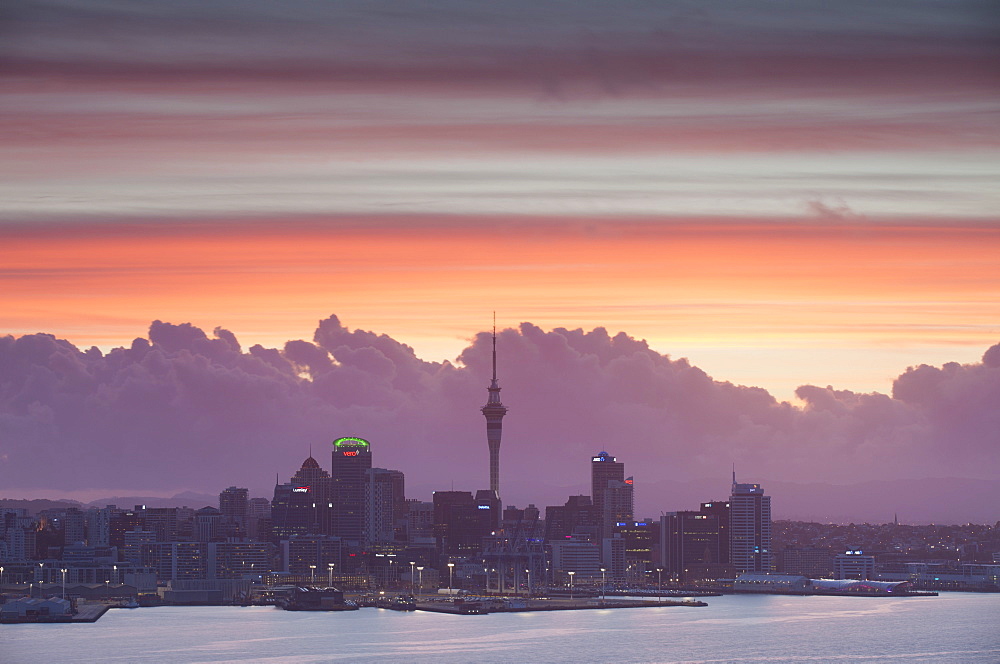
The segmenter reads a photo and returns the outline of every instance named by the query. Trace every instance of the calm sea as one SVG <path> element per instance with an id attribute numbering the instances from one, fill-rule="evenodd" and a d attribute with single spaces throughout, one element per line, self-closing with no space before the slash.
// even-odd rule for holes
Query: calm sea
<path id="1" fill-rule="evenodd" d="M 1000 662 L 1000 595 L 947 593 L 935 598 L 870 598 L 739 596 L 709 598 L 708 608 L 671 607 L 457 616 L 419 612 L 403 613 L 373 609 L 342 613 L 296 613 L 261 607 L 167 607 L 110 611 L 95 625 L 0 625 L 0 661 L 5 664 L 69 662 L 139 662 L 180 663 L 267 662 L 277 664 L 304 664 L 317 662 L 448 663 L 555 662 L 659 663 L 802 662 L 914 662 L 944 664 Z"/>

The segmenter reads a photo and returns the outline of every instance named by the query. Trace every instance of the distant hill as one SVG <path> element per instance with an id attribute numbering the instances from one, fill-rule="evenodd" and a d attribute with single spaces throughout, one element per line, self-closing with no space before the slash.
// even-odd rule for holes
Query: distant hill
<path id="1" fill-rule="evenodd" d="M 170 497 L 134 496 L 116 496 L 89 501 L 87 507 L 104 507 L 108 505 L 115 505 L 121 508 L 132 508 L 136 505 L 145 505 L 149 507 L 183 507 L 200 508 L 206 506 L 217 506 L 219 501 L 218 494 L 206 494 L 189 491 L 185 491 Z"/>
<path id="2" fill-rule="evenodd" d="M 23 499 L 0 498 L 0 508 L 26 509 L 29 514 L 34 515 L 41 511 L 48 509 L 65 509 L 70 507 L 85 508 L 84 504 L 76 501 L 65 499 L 60 500 L 38 499 L 29 500 Z"/>

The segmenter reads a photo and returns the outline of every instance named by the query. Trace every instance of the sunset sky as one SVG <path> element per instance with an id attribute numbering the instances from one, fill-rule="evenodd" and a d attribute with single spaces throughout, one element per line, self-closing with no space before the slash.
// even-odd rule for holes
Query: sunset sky
<path id="1" fill-rule="evenodd" d="M 895 380 L 912 365 L 977 364 L 1000 337 L 1000 25 L 994 4 L 986 1 L 794 2 L 559 2 L 439 0 L 411 3 L 220 0 L 154 3 L 75 0 L 21 0 L 0 13 L 0 335 L 52 334 L 83 350 L 95 344 L 104 352 L 149 336 L 152 321 L 231 331 L 244 349 L 312 339 L 318 323 L 334 314 L 343 327 L 386 335 L 428 362 L 457 361 L 496 317 L 501 330 L 604 329 L 646 342 L 655 354 L 686 360 L 718 382 L 761 388 L 798 410 L 809 406 L 795 390 L 804 384 L 892 396 Z M 20 418 L 28 405 L 10 383 L 0 413 Z M 940 476 L 968 476 L 974 466 L 955 466 Z M 162 488 L 199 488 L 178 480 Z M 0 458 L 20 468 L 11 451 Z"/>

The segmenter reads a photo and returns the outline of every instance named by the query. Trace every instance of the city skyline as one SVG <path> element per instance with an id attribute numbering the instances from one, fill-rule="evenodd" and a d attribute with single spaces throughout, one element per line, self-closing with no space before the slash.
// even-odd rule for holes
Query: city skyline
<path id="1" fill-rule="evenodd" d="M 420 5 L 216 0 L 141 6 L 123 0 L 23 0 L 5 12 L 6 38 L 0 43 L 1 119 L 8 127 L 0 153 L 0 483 L 12 497 L 96 498 L 248 487 L 263 496 L 275 471 L 290 477 L 308 448 L 352 434 L 373 441 L 419 497 L 437 488 L 502 488 L 504 503 L 549 503 L 586 491 L 587 458 L 609 449 L 633 469 L 636 513 L 643 516 L 723 497 L 730 467 L 769 488 L 779 517 L 923 521 L 996 519 L 988 506 L 1000 503 L 1000 221 L 996 14 L 982 1 L 776 4 L 758 0 L 712 7 L 699 2 L 553 3 L 434 0 Z M 491 417 L 504 420 L 500 476 L 491 480 L 482 439 L 484 389 L 491 390 L 489 318 L 496 310 L 504 392 Z"/>

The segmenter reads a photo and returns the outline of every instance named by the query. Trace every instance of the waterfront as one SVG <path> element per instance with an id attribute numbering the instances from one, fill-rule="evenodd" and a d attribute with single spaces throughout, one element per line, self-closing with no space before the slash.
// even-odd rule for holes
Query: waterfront
<path id="1" fill-rule="evenodd" d="M 166 607 L 111 611 L 93 625 L 6 625 L 0 628 L 0 659 L 7 664 L 71 661 L 194 663 L 267 662 L 274 664 L 334 662 L 427 663 L 583 662 L 723 664 L 741 662 L 915 662 L 941 664 L 1000 663 L 1000 595 L 945 593 L 935 598 L 798 597 L 761 595 L 715 597 L 706 608 L 666 607 L 623 611 L 603 610 L 462 616 L 369 609 L 346 613 L 297 613 L 262 607 Z"/>

